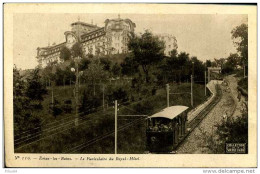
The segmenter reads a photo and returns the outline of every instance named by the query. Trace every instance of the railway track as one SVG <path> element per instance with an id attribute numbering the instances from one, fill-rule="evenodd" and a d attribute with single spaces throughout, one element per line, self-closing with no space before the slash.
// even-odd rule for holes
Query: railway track
<path id="1" fill-rule="evenodd" d="M 179 141 L 179 143 L 174 147 L 175 151 L 185 140 L 189 135 L 202 121 L 215 106 L 220 100 L 222 96 L 222 91 L 219 85 L 217 83 L 216 88 L 216 94 L 213 99 L 211 103 L 204 109 L 192 120 L 188 123 L 187 128 L 188 131 L 187 132 Z"/>

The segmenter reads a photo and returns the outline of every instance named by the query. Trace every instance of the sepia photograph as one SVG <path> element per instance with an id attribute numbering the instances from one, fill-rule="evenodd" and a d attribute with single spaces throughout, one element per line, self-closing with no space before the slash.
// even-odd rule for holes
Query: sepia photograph
<path id="1" fill-rule="evenodd" d="M 4 63 L 8 62 L 8 70 L 13 73 L 4 76 L 9 80 L 8 87 L 12 88 L 5 101 L 5 105 L 11 105 L 5 125 L 5 131 L 8 135 L 8 146 L 17 160 L 27 154 L 39 156 L 27 157 L 31 160 L 47 161 L 56 160 L 48 155 L 65 155 L 56 159 L 68 161 L 74 160 L 101 161 L 110 160 L 108 155 L 132 155 L 113 157 L 118 161 L 140 161 L 142 157 L 149 158 L 160 155 L 177 156 L 193 154 L 199 155 L 208 154 L 215 155 L 220 154 L 230 156 L 249 155 L 249 151 L 256 151 L 256 146 L 249 146 L 250 142 L 256 144 L 256 140 L 250 141 L 249 136 L 256 133 L 256 120 L 250 134 L 249 128 L 250 103 L 249 90 L 256 97 L 256 84 L 249 81 L 256 78 L 256 67 L 250 67 L 250 62 L 256 62 L 256 38 L 252 41 L 249 36 L 252 29 L 255 33 L 257 24 L 249 24 L 250 16 L 246 13 L 224 13 L 214 12 L 214 7 L 222 5 L 189 5 L 196 10 L 213 6 L 209 13 L 171 13 L 170 8 L 177 5 L 156 5 L 165 12 L 132 12 L 122 9 L 139 7 L 153 9 L 152 6 L 117 4 L 84 4 L 81 11 L 67 11 L 64 4 L 64 10 L 57 5 L 49 4 L 50 12 L 35 12 L 31 8 L 48 9 L 46 4 L 19 4 L 8 4 L 3 7 L 11 9 L 29 7 L 27 12 L 12 12 L 12 29 L 4 27 L 11 36 L 12 48 L 8 50 L 13 57 L 4 57 Z M 250 5 L 246 7 L 241 4 L 240 8 L 253 9 L 253 22 L 256 18 L 256 5 Z M 256 119 L 256 103 L 252 103 L 251 118 Z M 114 6 L 118 10 L 101 12 L 95 8 L 108 9 Z M 83 9 L 84 5 L 94 8 L 89 12 Z M 238 8 L 229 4 L 224 10 Z M 75 6 L 81 10 L 81 4 Z M 13 102 L 7 104 L 7 98 Z M 249 43 L 254 49 L 250 50 Z M 99 154 L 99 156 L 87 156 Z"/>

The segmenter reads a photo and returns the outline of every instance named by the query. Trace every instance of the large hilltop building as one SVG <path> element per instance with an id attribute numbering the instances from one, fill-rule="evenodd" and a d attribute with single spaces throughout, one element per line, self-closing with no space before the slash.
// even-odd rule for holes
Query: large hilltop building
<path id="1" fill-rule="evenodd" d="M 47 64 L 54 61 L 61 62 L 60 55 L 61 49 L 64 47 L 71 48 L 76 42 L 80 42 L 82 46 L 84 54 L 89 55 L 89 54 L 96 55 L 101 55 L 120 54 L 128 52 L 128 48 L 129 34 L 134 31 L 136 25 L 129 19 L 121 19 L 119 15 L 117 19 L 105 19 L 105 27 L 99 27 L 96 25 L 86 23 L 79 21 L 71 24 L 71 31 L 67 31 L 64 33 L 66 41 L 57 45 L 50 46 L 39 48 L 37 48 L 37 58 L 40 66 L 43 67 L 47 66 Z M 169 57 L 171 49 L 177 49 L 177 42 L 175 37 L 171 35 L 157 35 L 160 39 L 165 41 L 165 55 Z"/>

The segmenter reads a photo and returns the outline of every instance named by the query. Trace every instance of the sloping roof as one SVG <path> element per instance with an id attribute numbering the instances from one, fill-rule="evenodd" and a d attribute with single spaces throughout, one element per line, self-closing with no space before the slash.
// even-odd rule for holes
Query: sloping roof
<path id="1" fill-rule="evenodd" d="M 149 117 L 150 118 L 162 117 L 163 118 L 173 119 L 174 118 L 189 108 L 187 106 L 175 105 L 177 106 L 173 106 L 166 108 L 159 112 Z"/>
<path id="2" fill-rule="evenodd" d="M 71 24 L 71 26 L 74 25 L 80 24 L 86 26 L 96 28 L 101 28 L 95 25 L 83 22 L 77 21 L 79 22 L 75 22 Z"/>

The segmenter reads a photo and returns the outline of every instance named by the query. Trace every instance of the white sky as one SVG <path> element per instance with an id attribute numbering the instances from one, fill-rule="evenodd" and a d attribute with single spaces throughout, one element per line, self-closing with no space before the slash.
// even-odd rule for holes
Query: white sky
<path id="1" fill-rule="evenodd" d="M 200 60 L 204 61 L 207 59 L 226 57 L 231 53 L 236 52 L 231 36 L 231 30 L 235 27 L 243 23 L 247 23 L 247 15 L 179 15 L 175 15 L 133 14 L 120 14 L 121 18 L 130 18 L 136 25 L 135 32 L 142 32 L 146 29 L 150 29 L 153 33 L 168 33 L 176 36 L 178 47 L 178 52 L 184 51 L 188 53 L 192 56 L 197 56 Z M 70 30 L 70 23 L 78 21 L 78 16 L 80 17 L 80 21 L 90 23 L 93 18 L 93 23 L 103 28 L 105 19 L 117 18 L 118 14 L 43 14 L 36 13 L 38 14 L 14 14 L 14 27 L 13 31 L 14 39 L 14 63 L 19 68 L 26 69 L 33 68 L 38 64 L 36 58 L 37 53 L 36 51 L 37 47 L 43 47 L 48 45 L 48 39 L 52 45 L 52 42 L 58 44 L 65 41 L 64 32 Z"/>

